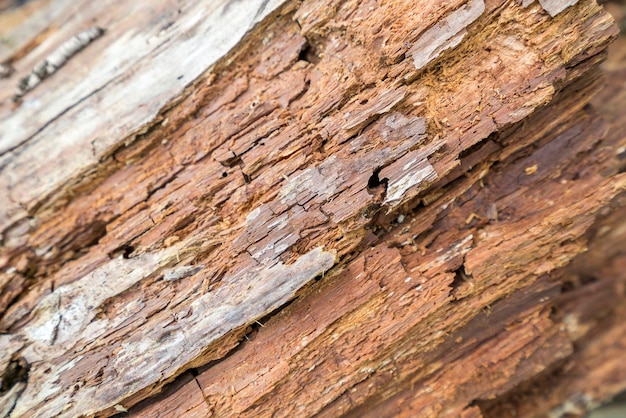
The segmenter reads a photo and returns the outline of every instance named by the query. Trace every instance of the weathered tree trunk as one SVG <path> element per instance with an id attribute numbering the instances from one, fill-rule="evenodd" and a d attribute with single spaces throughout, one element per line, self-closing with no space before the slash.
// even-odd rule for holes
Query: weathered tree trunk
<path id="1" fill-rule="evenodd" d="M 0 51 L 0 230 L 2 234 L 0 289 L 0 410 L 7 417 L 101 415 L 129 412 L 137 416 L 511 416 L 581 414 L 626 388 L 626 202 L 624 92 L 618 88 L 606 90 L 591 103 L 604 84 L 600 63 L 618 30 L 609 14 L 591 0 L 314 1 L 180 2 L 121 3 L 56 0 L 9 7 L 0 18 L 3 41 Z M 624 82 L 624 60 L 617 59 L 607 71 L 614 86 Z"/>

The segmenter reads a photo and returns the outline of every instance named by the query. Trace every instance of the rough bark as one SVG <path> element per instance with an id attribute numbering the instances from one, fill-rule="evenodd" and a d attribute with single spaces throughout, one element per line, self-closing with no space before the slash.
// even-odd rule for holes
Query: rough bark
<path id="1" fill-rule="evenodd" d="M 150 10 L 97 2 L 81 14 L 64 17 L 72 3 L 59 1 L 51 8 L 35 9 L 7 33 L 17 40 L 0 58 L 13 71 L 0 81 L 2 229 L 0 327 L 3 412 L 12 416 L 110 415 L 128 410 L 137 416 L 296 416 L 313 415 L 500 416 L 582 412 L 626 388 L 626 354 L 624 248 L 624 124 L 617 116 L 624 100 L 615 89 L 594 106 L 588 104 L 603 85 L 599 64 L 617 30 L 610 16 L 593 1 L 539 1 L 360 2 L 352 1 L 243 3 L 154 3 Z M 93 26 L 105 32 L 77 48 L 78 35 Z"/>

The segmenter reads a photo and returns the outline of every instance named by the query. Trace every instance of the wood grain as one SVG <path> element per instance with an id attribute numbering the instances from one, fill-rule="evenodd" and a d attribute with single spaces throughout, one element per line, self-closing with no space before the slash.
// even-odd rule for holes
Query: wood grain
<path id="1" fill-rule="evenodd" d="M 616 210 L 626 182 L 606 144 L 607 125 L 587 104 L 602 84 L 598 67 L 608 43 L 617 33 L 611 17 L 593 1 L 525 3 L 513 1 L 394 2 L 379 3 L 350 1 L 294 2 L 154 3 L 151 8 L 102 2 L 63 20 L 56 11 L 43 33 L 38 12 L 18 26 L 34 28 L 31 43 L 18 43 L 9 56 L 16 73 L 0 81 L 3 87 L 11 85 L 88 23 L 107 31 L 15 104 L 8 88 L 0 90 L 2 137 L 0 286 L 2 399 L 10 416 L 112 415 L 129 409 L 132 414 L 275 416 L 311 415 L 478 416 L 501 407 L 494 401 L 576 354 L 575 337 L 566 327 L 575 308 L 560 300 L 567 267 L 585 252 L 598 215 Z M 614 313 L 624 296 L 622 279 L 611 281 L 616 297 L 609 304 Z M 43 6 L 56 10 L 71 7 L 61 2 Z"/>

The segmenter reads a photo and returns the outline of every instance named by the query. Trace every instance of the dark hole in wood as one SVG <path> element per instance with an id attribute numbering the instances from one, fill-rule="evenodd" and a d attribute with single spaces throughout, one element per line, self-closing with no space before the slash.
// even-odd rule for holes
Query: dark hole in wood
<path id="1" fill-rule="evenodd" d="M 30 369 L 30 365 L 21 357 L 20 358 L 14 359 L 10 361 L 5 370 L 4 375 L 2 379 L 2 383 L 0 387 L 0 393 L 4 393 L 10 389 L 16 384 L 20 382 L 27 382 L 28 378 L 28 374 Z"/>
<path id="2" fill-rule="evenodd" d="M 119 247 L 110 253 L 109 255 L 111 258 L 115 258 L 121 254 L 124 259 L 128 259 L 135 250 L 133 246 L 126 244 Z"/>
<path id="3" fill-rule="evenodd" d="M 123 257 L 123 258 L 127 259 L 131 257 L 130 256 L 135 250 L 135 248 L 133 246 L 129 245 L 124 245 L 123 247 L 122 245 Z"/>
<path id="4" fill-rule="evenodd" d="M 307 41 L 303 47 L 300 51 L 298 58 L 299 60 L 311 63 L 311 64 L 315 65 L 321 61 L 319 55 L 313 46 Z"/>
<path id="5" fill-rule="evenodd" d="M 467 277 L 467 276 L 463 270 L 463 266 L 462 266 L 454 272 L 455 276 L 451 285 L 452 289 L 455 289 L 462 285 L 466 281 Z"/>
<path id="6" fill-rule="evenodd" d="M 574 282 L 572 281 L 566 281 L 562 283 L 561 287 L 561 291 L 564 293 L 569 292 L 575 289 L 576 287 Z"/>
<path id="7" fill-rule="evenodd" d="M 549 315 L 550 319 L 555 320 L 556 320 L 559 318 L 560 312 L 558 308 L 556 306 L 552 305 L 551 305 L 549 309 Z"/>
<path id="8" fill-rule="evenodd" d="M 387 178 L 380 179 L 379 174 L 381 170 L 381 168 L 377 168 L 370 177 L 367 185 L 368 189 L 375 189 L 382 185 L 386 186 L 388 182 Z"/>

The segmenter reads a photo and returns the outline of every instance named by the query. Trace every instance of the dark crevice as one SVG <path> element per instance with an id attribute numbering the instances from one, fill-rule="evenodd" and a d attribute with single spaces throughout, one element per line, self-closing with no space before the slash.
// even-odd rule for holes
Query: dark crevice
<path id="1" fill-rule="evenodd" d="M 449 294 L 452 298 L 452 304 L 464 299 L 469 296 L 468 291 L 471 292 L 471 286 L 473 288 L 472 277 L 465 272 L 464 263 L 464 259 L 462 265 L 454 271 L 455 276 L 450 286 L 451 289 Z"/>
<path id="2" fill-rule="evenodd" d="M 374 170 L 373 174 L 370 177 L 368 181 L 367 187 L 369 194 L 375 194 L 376 190 L 381 186 L 387 187 L 388 182 L 388 178 L 379 179 L 379 175 L 382 167 Z"/>
<path id="3" fill-rule="evenodd" d="M 386 197 L 388 182 L 388 178 L 384 178 L 380 179 L 379 176 L 382 167 L 381 167 L 374 170 L 367 183 L 367 191 L 372 197 L 372 202 L 359 211 L 359 215 L 364 217 L 370 220 L 367 225 L 375 235 L 380 229 L 379 227 L 381 223 L 385 223 L 385 221 L 380 221 L 385 217 L 381 211 L 382 205 Z"/>
<path id="4" fill-rule="evenodd" d="M 30 370 L 30 366 L 23 357 L 19 357 L 11 360 L 5 369 L 0 388 L 0 394 L 8 391 L 18 383 L 22 382 L 26 383 L 28 380 L 28 375 Z"/>
<path id="5" fill-rule="evenodd" d="M 305 43 L 298 56 L 298 60 L 308 62 L 314 65 L 318 64 L 321 60 L 319 53 L 316 48 L 312 45 L 308 38 L 306 43 Z"/>
<path id="6" fill-rule="evenodd" d="M 464 271 L 464 267 L 462 265 L 460 268 L 454 271 L 455 275 L 455 276 L 452 283 L 451 284 L 451 288 L 454 289 L 458 288 L 460 286 L 467 281 L 468 277 Z"/>
<path id="7" fill-rule="evenodd" d="M 469 155 L 470 155 L 482 148 L 485 144 L 491 141 L 498 143 L 501 133 L 498 131 L 492 133 L 478 142 L 468 148 L 462 149 L 458 156 L 458 159 L 461 160 Z"/>
<path id="8" fill-rule="evenodd" d="M 111 259 L 118 258 L 121 254 L 122 258 L 126 259 L 130 258 L 135 249 L 133 246 L 126 244 L 123 245 L 110 252 L 108 255 Z"/>

